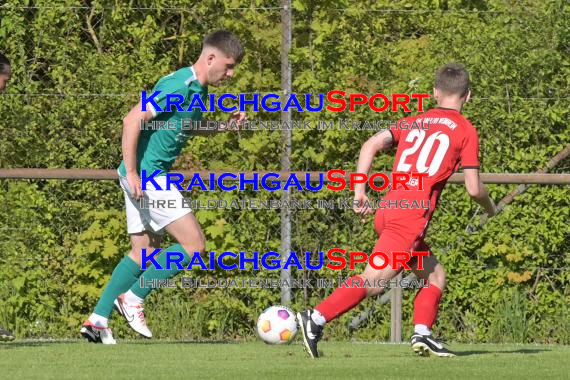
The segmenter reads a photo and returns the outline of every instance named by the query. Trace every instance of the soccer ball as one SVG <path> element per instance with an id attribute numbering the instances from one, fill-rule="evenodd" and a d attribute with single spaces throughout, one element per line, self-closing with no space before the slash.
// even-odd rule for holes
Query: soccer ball
<path id="1" fill-rule="evenodd" d="M 265 309 L 258 318 L 257 327 L 259 337 L 267 344 L 289 344 L 294 338 L 297 332 L 297 322 L 294 312 L 285 306 L 277 305 Z"/>

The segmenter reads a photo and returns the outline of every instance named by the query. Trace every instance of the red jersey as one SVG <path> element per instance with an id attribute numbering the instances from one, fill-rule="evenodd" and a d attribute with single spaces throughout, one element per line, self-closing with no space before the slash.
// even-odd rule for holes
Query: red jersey
<path id="1" fill-rule="evenodd" d="M 479 168 L 478 153 L 479 149 L 477 132 L 470 122 L 456 110 L 444 108 L 434 108 L 422 114 L 400 120 L 407 122 L 408 129 L 402 129 L 407 125 L 401 124 L 390 129 L 394 142 L 397 146 L 397 150 L 394 163 L 393 172 L 408 173 L 428 173 L 427 177 L 423 177 L 423 190 L 418 189 L 417 179 L 413 178 L 408 184 L 409 190 L 404 190 L 400 185 L 398 189 L 392 188 L 384 199 L 429 201 L 429 208 L 424 215 L 429 220 L 435 210 L 438 198 L 448 179 L 459 167 L 466 168 Z"/>

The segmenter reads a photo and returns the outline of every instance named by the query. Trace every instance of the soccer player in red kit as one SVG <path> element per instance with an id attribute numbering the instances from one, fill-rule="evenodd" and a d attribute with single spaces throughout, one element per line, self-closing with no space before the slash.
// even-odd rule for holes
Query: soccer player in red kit
<path id="1" fill-rule="evenodd" d="M 419 269 L 418 260 L 411 260 L 408 264 L 419 279 L 429 282 L 429 286 L 420 288 L 414 300 L 414 333 L 411 340 L 413 350 L 420 355 L 455 356 L 432 336 L 431 329 L 435 321 L 445 283 L 445 271 L 424 240 L 428 224 L 435 210 L 438 199 L 449 177 L 461 166 L 464 172 L 466 189 L 470 196 L 483 207 L 490 217 L 498 212 L 479 177 L 478 142 L 477 131 L 460 112 L 464 103 L 470 99 L 469 74 L 461 65 L 450 63 L 439 69 L 436 74 L 434 92 L 438 107 L 417 116 L 403 119 L 412 127 L 414 122 L 422 127 L 402 129 L 398 125 L 371 137 L 362 147 L 357 166 L 357 172 L 368 174 L 376 153 L 397 145 L 393 173 L 427 173 L 421 184 L 416 177 L 407 183 L 408 191 L 401 185 L 392 187 L 384 199 L 392 202 L 401 200 L 429 202 L 429 208 L 383 209 L 376 212 L 374 220 L 375 229 L 379 236 L 373 250 L 386 253 L 392 262 L 391 252 L 402 251 L 428 251 L 430 256 L 423 256 L 423 269 Z M 402 270 L 402 266 L 387 265 L 384 269 L 374 269 L 369 263 L 362 274 L 352 277 L 346 281 L 313 310 L 307 310 L 297 314 L 305 348 L 311 357 L 318 358 L 317 344 L 321 337 L 324 325 L 356 306 L 365 298 L 382 293 L 383 287 L 374 285 L 393 278 Z M 371 214 L 370 203 L 365 193 L 365 184 L 356 184 L 354 212 L 361 214 Z M 374 262 L 378 268 L 383 262 Z"/>

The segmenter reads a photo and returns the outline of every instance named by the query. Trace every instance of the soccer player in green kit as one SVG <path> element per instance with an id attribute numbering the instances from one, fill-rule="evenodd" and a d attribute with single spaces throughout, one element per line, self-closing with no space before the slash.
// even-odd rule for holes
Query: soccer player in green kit
<path id="1" fill-rule="evenodd" d="M 202 120 L 201 110 L 195 106 L 187 112 L 194 96 L 199 96 L 203 104 L 207 96 L 207 85 L 217 86 L 234 75 L 235 66 L 241 62 L 245 51 L 235 34 L 221 30 L 212 33 L 205 37 L 201 54 L 193 66 L 183 68 L 159 79 L 151 94 L 160 93 L 152 98 L 157 107 L 146 101 L 144 112 L 142 100 L 130 111 L 123 121 L 122 149 L 123 159 L 118 170 L 121 184 L 125 197 L 128 233 L 131 239 L 132 249 L 117 265 L 93 312 L 81 327 L 81 334 L 91 343 L 116 344 L 108 325 L 108 319 L 114 307 L 127 321 L 134 330 L 143 336 L 151 338 L 152 334 L 146 324 L 143 309 L 143 301 L 153 288 L 140 286 L 148 281 L 171 278 L 181 271 L 177 268 L 158 270 L 153 265 L 145 271 L 141 270 L 142 249 L 149 253 L 160 247 L 162 233 L 165 229 L 178 243 L 163 250 L 167 252 L 180 252 L 185 256 L 181 263 L 188 266 L 192 252 L 205 252 L 205 240 L 201 228 L 189 207 L 183 207 L 181 193 L 172 186 L 170 190 L 166 190 L 166 175 L 190 136 L 216 133 L 220 130 L 193 130 L 181 127 L 181 119 Z M 141 130 L 142 120 L 174 122 L 177 129 L 166 129 Z M 156 190 L 150 181 L 142 192 L 141 175 L 143 169 L 149 177 L 155 170 L 161 170 L 160 174 L 154 178 L 163 190 Z M 140 198 L 146 198 L 147 204 L 159 201 L 166 200 L 163 204 L 176 204 L 175 208 L 158 207 L 140 208 Z M 167 94 L 176 94 L 182 96 L 181 110 L 177 107 L 166 107 Z M 247 118 L 242 111 L 230 115 L 229 122 L 239 124 Z M 162 267 L 166 269 L 166 255 L 162 254 L 155 259 Z"/>

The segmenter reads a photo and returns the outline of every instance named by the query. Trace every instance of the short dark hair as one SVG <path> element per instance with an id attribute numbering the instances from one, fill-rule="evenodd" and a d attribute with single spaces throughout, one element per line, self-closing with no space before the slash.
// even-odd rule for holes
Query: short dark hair
<path id="1" fill-rule="evenodd" d="M 204 39 L 203 43 L 204 47 L 208 46 L 216 48 L 228 56 L 234 58 L 237 64 L 241 62 L 245 53 L 245 52 L 237 36 L 230 32 L 226 30 L 218 30 L 207 35 Z"/>
<path id="2" fill-rule="evenodd" d="M 469 78 L 469 74 L 465 68 L 461 65 L 456 63 L 449 63 L 437 70 L 435 80 L 435 88 L 436 88 L 445 93 L 451 95 L 458 95 L 462 97 L 468 94 L 470 83 Z"/>
<path id="3" fill-rule="evenodd" d="M 10 62 L 6 56 L 4 54 L 0 53 L 0 74 L 4 74 L 6 70 L 7 69 L 5 68 L 10 66 Z"/>

